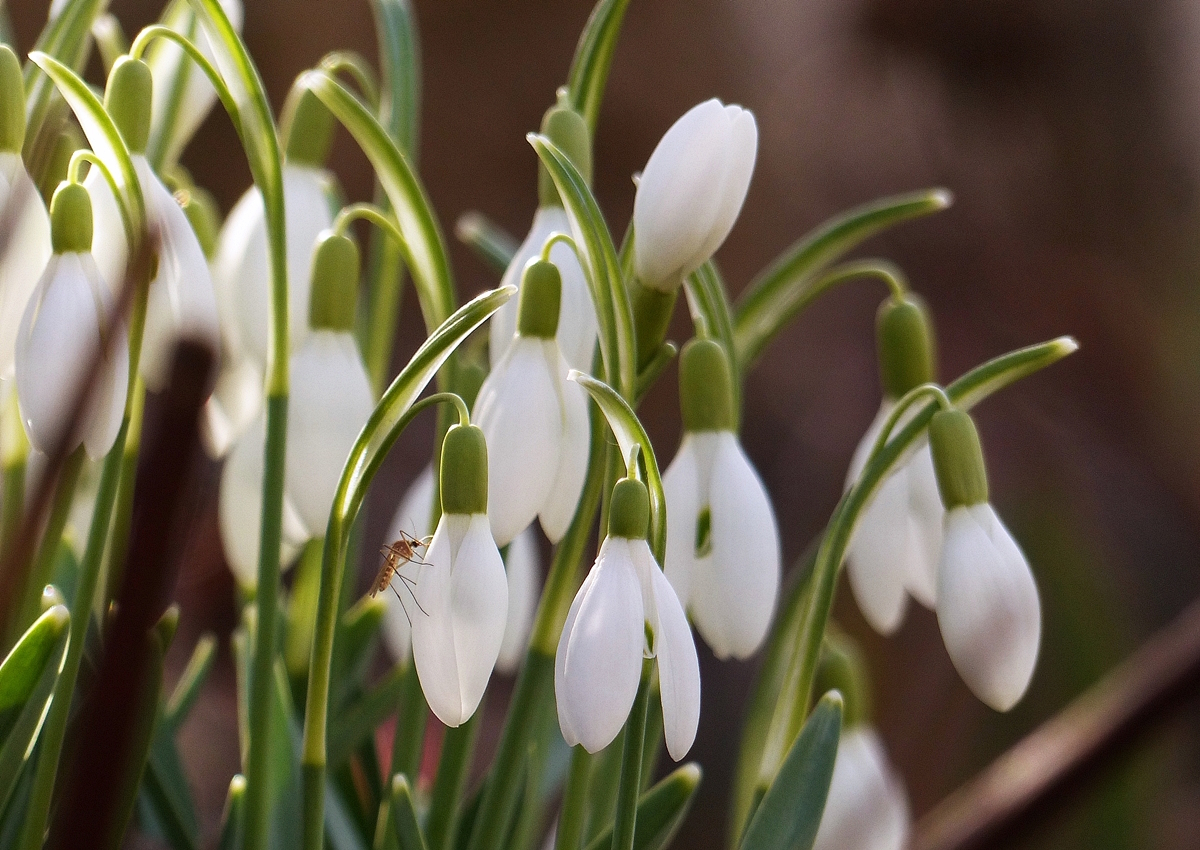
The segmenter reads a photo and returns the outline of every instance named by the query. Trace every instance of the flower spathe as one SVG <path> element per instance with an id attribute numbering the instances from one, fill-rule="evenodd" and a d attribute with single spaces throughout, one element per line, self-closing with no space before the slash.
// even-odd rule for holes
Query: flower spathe
<path id="1" fill-rule="evenodd" d="M 925 442 L 901 461 L 893 473 L 882 482 L 873 498 L 863 510 L 847 550 L 846 563 L 852 592 L 865 618 L 879 634 L 892 634 L 902 622 L 910 594 L 927 608 L 934 608 L 937 596 L 937 566 L 941 550 L 943 509 L 938 491 L 931 453 Z M 875 441 L 896 404 L 893 399 L 885 398 L 876 417 L 858 445 L 845 478 L 847 490 L 858 481 Z M 907 421 L 902 417 L 899 428 Z"/>
<path id="2" fill-rule="evenodd" d="M 550 259 L 560 271 L 562 281 L 560 318 L 556 338 L 565 361 L 570 368 L 590 374 L 598 331 L 595 309 L 583 270 L 573 249 L 567 244 L 560 242 L 551 247 Z M 536 211 L 529 233 L 509 264 L 500 285 L 519 286 L 524 268 L 529 260 L 539 255 L 547 239 L 554 233 L 571 234 L 571 228 L 564 209 L 560 206 L 543 206 Z M 513 340 L 517 328 L 518 298 L 512 298 L 499 308 L 491 319 L 489 338 L 489 357 L 493 367 L 498 364 Z"/>
<path id="3" fill-rule="evenodd" d="M 95 359 L 104 349 L 104 337 L 112 308 L 112 297 L 90 253 L 68 252 L 53 254 L 22 315 L 15 347 L 15 374 L 22 423 L 33 447 L 46 453 L 51 450 L 69 416 L 74 398 Z M 82 443 L 90 458 L 97 459 L 108 453 L 118 435 L 125 407 L 129 367 L 129 350 L 123 321 L 111 329 L 115 336 L 98 373 L 98 379 L 73 441 L 73 447 Z"/>
<path id="4" fill-rule="evenodd" d="M 18 328 L 26 306 L 51 256 L 50 220 L 40 195 L 26 169 L 19 153 L 14 151 L 0 151 L 0 221 L 9 222 L 9 229 L 0 263 L 0 379 L 10 378 L 13 374 L 15 350 Z"/>
<path id="5" fill-rule="evenodd" d="M 355 441 L 374 408 L 373 392 L 356 342 L 350 332 L 328 329 L 312 330 L 292 356 L 290 363 L 290 393 L 285 463 L 285 486 L 301 520 L 312 537 L 323 537 L 341 473 Z"/>
<path id="6" fill-rule="evenodd" d="M 691 748 L 698 725 L 700 702 L 699 668 L 694 642 L 678 597 L 658 566 L 644 537 L 614 535 L 611 524 L 592 568 L 573 600 L 555 655 L 555 690 L 560 728 L 567 744 L 579 744 L 593 754 L 612 742 L 625 723 L 636 696 L 644 657 L 654 657 L 658 669 L 666 746 L 671 757 L 678 762 Z"/>
<path id="7" fill-rule="evenodd" d="M 635 267 L 638 278 L 645 285 L 670 291 L 712 256 L 728 235 L 741 209 L 754 168 L 757 146 L 757 128 L 753 114 L 741 107 L 710 99 L 692 108 L 673 124 L 654 150 L 642 174 L 636 194 L 633 216 L 635 236 Z"/>
<path id="8" fill-rule="evenodd" d="M 911 817 L 903 785 L 891 767 L 881 741 L 873 728 L 864 724 L 848 728 L 840 737 L 830 786 L 813 850 L 901 850 L 908 845 Z"/>
<path id="9" fill-rule="evenodd" d="M 992 508 L 987 502 L 953 508 L 946 513 L 944 542 L 938 572 L 938 622 L 947 651 L 958 672 L 975 695 L 996 711 L 1007 711 L 1023 696 L 1033 675 L 1040 643 L 1041 618 L 1038 592 L 1027 560 Z"/>

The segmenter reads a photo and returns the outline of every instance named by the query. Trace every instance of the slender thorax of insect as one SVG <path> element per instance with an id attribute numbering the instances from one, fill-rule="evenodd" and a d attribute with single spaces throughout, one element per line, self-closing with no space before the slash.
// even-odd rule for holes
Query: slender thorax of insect
<path id="1" fill-rule="evenodd" d="M 390 587 L 396 595 L 411 625 L 411 620 L 402 596 L 392 583 L 394 578 L 399 578 L 406 587 L 420 611 L 426 613 L 415 596 L 416 583 L 415 579 L 400 572 L 401 568 L 408 563 L 423 565 L 429 565 L 421 556 L 417 549 L 427 548 L 432 539 L 431 535 L 419 539 L 401 530 L 399 539 L 380 548 L 384 561 L 370 593 L 371 598 Z"/>

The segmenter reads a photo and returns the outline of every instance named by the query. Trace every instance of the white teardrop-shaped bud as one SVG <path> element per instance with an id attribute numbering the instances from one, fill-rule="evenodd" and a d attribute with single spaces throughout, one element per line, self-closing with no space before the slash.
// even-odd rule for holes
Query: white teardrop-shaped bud
<path id="1" fill-rule="evenodd" d="M 1021 698 L 1028 686 L 1036 664 L 1040 640 L 1041 618 L 1038 593 L 1028 562 L 989 504 L 985 502 L 951 509 L 946 513 L 944 542 L 939 567 L 937 614 L 940 628 L 950 659 L 970 689 L 986 704 L 999 711 L 1007 711 Z"/>
<path id="2" fill-rule="evenodd" d="M 472 716 L 484 693 L 503 640 L 508 599 L 508 591 L 502 559 L 495 544 L 486 514 L 443 514 L 424 558 L 426 563 L 418 566 L 414 593 L 419 606 L 412 616 L 412 649 L 418 675 L 428 704 L 436 716 L 448 727 L 457 727 Z"/>
<path id="3" fill-rule="evenodd" d="M 267 248 L 265 216 L 261 195 L 253 186 L 242 197 L 231 211 L 222 228 L 212 269 L 226 350 L 245 352 L 263 365 L 267 362 L 271 280 Z M 300 346 L 308 332 L 309 309 L 313 247 L 320 233 L 332 226 L 336 189 L 329 171 L 286 162 L 283 169 L 289 294 L 289 342 L 293 351 Z"/>
<path id="4" fill-rule="evenodd" d="M 757 127 L 752 113 L 740 107 L 711 99 L 691 108 L 667 131 L 652 154 L 642 174 L 636 195 L 633 217 L 635 236 L 635 266 L 638 277 L 644 285 L 669 291 L 678 286 L 682 279 L 708 260 L 728 235 L 744 201 L 754 166 L 757 147 Z"/>
<path id="5" fill-rule="evenodd" d="M 290 393 L 286 450 L 286 488 L 302 522 L 312 537 L 323 537 L 341 474 L 354 442 L 375 407 L 370 382 L 355 340 L 349 332 L 329 330 L 313 330 L 292 356 L 290 364 Z"/>
<path id="6" fill-rule="evenodd" d="M 840 737 L 829 791 L 813 850 L 902 850 L 908 845 L 911 817 L 903 784 L 893 771 L 877 733 L 868 726 L 860 725 L 846 730 Z"/>
<path id="7" fill-rule="evenodd" d="M 70 252 L 53 255 L 24 310 L 18 332 L 15 351 L 15 374 L 22 422 L 33 447 L 48 452 L 67 424 L 71 406 L 97 355 L 104 350 L 102 342 L 112 307 L 112 299 L 91 254 Z M 129 368 L 126 332 L 123 322 L 116 325 L 110 351 L 100 369 L 82 421 L 77 424 L 73 446 L 83 444 L 90 458 L 99 458 L 110 450 L 119 430 L 125 406 Z"/>
<path id="8" fill-rule="evenodd" d="M 595 309 L 585 275 L 574 251 L 569 245 L 559 242 L 552 247 L 549 259 L 559 270 L 561 277 L 561 305 L 556 339 L 565 360 L 570 368 L 586 373 L 591 372 L 598 331 Z M 535 256 L 539 256 L 546 241 L 554 233 L 571 234 L 570 224 L 562 206 L 544 206 L 537 209 L 528 235 L 509 264 L 501 283 L 519 287 L 526 263 Z M 513 297 L 498 309 L 491 319 L 489 335 L 489 353 L 492 366 L 497 365 L 512 342 L 517 329 L 519 298 Z"/>
<path id="9" fill-rule="evenodd" d="M 15 347 L 18 329 L 24 310 L 51 256 L 50 221 L 44 204 L 18 153 L 11 151 L 0 151 L 0 222 L 5 236 L 0 242 L 0 379 L 9 379 L 13 375 Z"/>

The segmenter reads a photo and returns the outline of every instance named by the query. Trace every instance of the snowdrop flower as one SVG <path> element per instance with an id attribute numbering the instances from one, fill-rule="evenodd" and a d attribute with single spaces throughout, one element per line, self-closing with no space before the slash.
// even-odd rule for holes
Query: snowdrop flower
<path id="1" fill-rule="evenodd" d="M 936 605 L 937 569 L 941 546 L 943 513 L 928 443 L 919 446 L 882 484 L 861 515 L 847 551 L 847 569 L 852 591 L 866 620 L 879 634 L 892 634 L 902 622 L 909 593 L 928 609 Z M 876 323 L 883 398 L 878 414 L 856 449 L 847 474 L 846 490 L 858 481 L 878 437 L 897 401 L 913 388 L 934 380 L 934 357 L 931 324 L 925 307 L 913 296 L 888 298 L 881 306 Z M 905 412 L 895 427 L 903 427 L 911 414 Z"/>
<path id="2" fill-rule="evenodd" d="M 929 436 L 940 494 L 946 509 L 943 546 L 938 569 L 937 618 L 950 659 L 970 689 L 986 704 L 999 711 L 1007 711 L 1022 697 L 1030 682 L 1038 654 L 1041 626 L 1039 595 L 1027 560 L 988 502 L 987 480 L 977 431 L 967 412 L 952 409 L 939 411 L 930 422 Z"/>
<path id="3" fill-rule="evenodd" d="M 684 436 L 678 452 L 663 476 L 668 519 L 665 571 L 681 602 L 690 613 L 697 629 L 719 658 L 746 658 L 756 650 L 764 638 L 774 610 L 781 574 L 779 535 L 771 503 L 762 482 L 743 451 L 735 433 L 731 372 L 727 357 L 718 342 L 695 339 L 683 348 L 680 365 Z"/>
<path id="4" fill-rule="evenodd" d="M 162 389 L 168 377 L 169 360 L 174 341 L 184 337 L 203 341 L 215 353 L 221 348 L 216 301 L 207 259 L 186 214 L 146 160 L 145 153 L 150 127 L 149 105 L 153 89 L 150 69 L 144 62 L 123 57 L 113 66 L 104 101 L 129 149 L 144 198 L 149 229 L 159 240 L 157 275 L 150 285 L 139 369 L 149 390 Z M 128 246 L 122 218 L 108 183 L 98 169 L 91 170 L 85 182 L 95 201 L 96 213 L 92 249 L 98 265 L 113 294 L 121 288 L 128 258 Z"/>
<path id="5" fill-rule="evenodd" d="M 636 194 L 633 216 L 635 239 L 635 271 L 642 285 L 664 291 L 675 291 L 683 279 L 709 259 L 725 240 L 741 210 L 756 160 L 757 128 L 753 115 L 741 107 L 710 99 L 692 108 L 673 124 L 654 150 L 642 174 Z"/>
<path id="6" fill-rule="evenodd" d="M 471 717 L 478 706 L 496 662 L 504 634 L 509 595 L 503 563 L 495 543 L 486 510 L 488 502 L 488 451 L 482 430 L 472 425 L 453 425 L 442 444 L 441 487 L 442 515 L 424 558 L 425 563 L 417 566 L 414 594 L 419 607 L 412 621 L 412 650 L 418 676 L 430 708 L 445 725 L 456 728 Z"/>
<path id="7" fill-rule="evenodd" d="M 289 287 L 289 344 L 296 349 L 307 336 L 313 247 L 320 234 L 332 226 L 338 196 L 334 178 L 323 166 L 331 130 L 324 122 L 318 105 L 297 107 L 283 170 L 287 264 Z M 226 348 L 253 358 L 261 365 L 267 364 L 268 356 L 271 278 L 264 208 L 260 192 L 252 186 L 232 208 L 221 230 L 213 271 Z"/>
<path id="8" fill-rule="evenodd" d="M 490 487 L 488 512 L 498 545 L 505 546 L 537 517 L 551 543 L 563 537 L 575 512 L 586 474 L 590 427 L 584 389 L 566 379 L 568 368 L 554 339 L 558 321 L 561 284 L 559 272 L 552 263 L 534 259 L 526 266 L 519 301 L 518 331 L 512 343 L 483 384 L 477 400 L 475 420 L 488 438 Z"/>
<path id="9" fill-rule="evenodd" d="M 209 113 L 216 100 L 216 93 L 207 77 L 176 43 L 159 37 L 146 50 L 145 59 L 154 77 L 154 87 L 151 111 L 151 138 L 163 151 L 162 162 L 174 163 Z M 198 23 L 190 6 L 185 3 L 169 4 L 160 23 L 189 38 L 210 62 L 214 62 L 214 53 L 206 31 Z M 241 0 L 220 0 L 220 4 L 236 30 L 241 32 L 245 12 Z"/>
<path id="10" fill-rule="evenodd" d="M 559 241 L 551 249 L 549 258 L 559 270 L 561 278 L 561 309 L 556 336 L 560 350 L 569 367 L 590 374 L 598 331 L 595 309 L 585 275 L 575 252 L 568 244 Z M 571 234 L 571 228 L 560 198 L 548 173 L 539 164 L 539 207 L 535 214 L 529 233 L 509 264 L 502 280 L 502 285 L 520 286 L 524 270 L 529 261 L 539 256 L 547 239 L 554 233 Z M 581 116 L 563 102 L 547 111 L 540 130 L 567 154 L 586 179 L 591 177 L 591 146 L 588 131 Z M 489 355 L 492 366 L 497 365 L 512 342 L 517 329 L 518 299 L 514 298 L 502 305 L 490 321 Z"/>
<path id="11" fill-rule="evenodd" d="M 8 46 L 0 44 L 0 225 L 6 235 L 0 242 L 0 352 L 0 380 L 12 378 L 15 348 L 19 324 L 25 308 L 52 254 L 49 218 L 38 192 L 24 165 L 21 154 L 25 133 L 25 97 L 20 62 Z"/>
<path id="12" fill-rule="evenodd" d="M 817 850 L 903 850 L 908 841 L 911 817 L 903 785 L 892 769 L 878 734 L 868 724 L 858 724 L 845 729 L 839 740 L 830 788 L 813 848 Z"/>
<path id="13" fill-rule="evenodd" d="M 323 537 L 340 477 L 351 448 L 375 406 L 367 371 L 352 332 L 355 318 L 360 260 L 355 243 L 346 236 L 324 233 L 315 251 L 312 283 L 311 332 L 291 357 L 285 468 L 286 488 L 310 536 Z"/>
<path id="14" fill-rule="evenodd" d="M 63 183 L 56 192 L 51 204 L 52 242 L 54 252 L 21 317 L 15 349 L 15 374 L 21 420 L 32 446 L 47 453 L 66 425 L 74 398 L 93 361 L 104 348 L 104 336 L 112 307 L 112 298 L 89 251 L 92 240 L 91 202 L 82 185 Z M 77 428 L 73 446 L 82 443 L 92 459 L 106 455 L 117 437 L 125 407 L 129 367 L 125 326 L 120 322 L 90 394 L 90 401 Z"/>
<path id="15" fill-rule="evenodd" d="M 568 745 L 582 744 L 592 754 L 612 743 L 626 721 L 638 690 L 643 658 L 654 658 L 659 675 L 665 739 L 669 754 L 676 762 L 685 756 L 695 739 L 700 709 L 700 682 L 697 655 L 685 614 L 672 587 L 657 565 L 646 539 L 649 521 L 649 498 L 643 483 L 627 478 L 617 482 L 610 505 L 608 531 L 594 565 L 572 602 L 557 649 L 555 660 L 555 688 L 560 728 Z"/>

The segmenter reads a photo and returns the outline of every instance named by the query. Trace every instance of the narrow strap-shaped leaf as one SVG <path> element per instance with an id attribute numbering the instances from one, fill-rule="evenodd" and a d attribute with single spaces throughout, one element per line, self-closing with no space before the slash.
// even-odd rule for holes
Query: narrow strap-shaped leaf
<path id="1" fill-rule="evenodd" d="M 142 781 L 143 806 L 148 806 L 168 843 L 177 850 L 196 850 L 200 847 L 199 828 L 195 808 L 174 739 L 174 727 L 164 717 L 157 726 Z"/>
<path id="2" fill-rule="evenodd" d="M 406 668 L 397 664 L 379 683 L 356 700 L 348 710 L 332 719 L 329 732 L 328 761 L 335 768 L 344 763 L 358 746 L 370 739 L 377 727 L 388 717 L 394 714 L 404 689 Z"/>
<path id="3" fill-rule="evenodd" d="M 53 693 L 66 649 L 70 619 L 67 609 L 59 604 L 49 609 L 34 622 L 0 665 L 0 726 L 3 730 L 3 743 L 0 747 L 0 811 L 4 808 L 17 783 L 20 773 L 44 720 L 46 706 Z"/>
<path id="4" fill-rule="evenodd" d="M 30 59 L 50 77 L 74 112 L 92 149 L 110 172 L 118 191 L 118 205 L 121 211 L 131 256 L 136 252 L 145 224 L 146 213 L 139 180 L 125 143 L 95 92 L 69 67 L 48 54 L 36 51 L 30 54 Z"/>
<path id="5" fill-rule="evenodd" d="M 569 73 L 567 86 L 573 108 L 583 116 L 593 136 L 595 131 L 612 60 L 629 0 L 599 0 L 590 16 L 580 37 Z"/>
<path id="6" fill-rule="evenodd" d="M 428 850 L 418 823 L 411 788 L 406 777 L 402 774 L 395 774 L 391 784 L 391 818 L 401 850 Z"/>
<path id="7" fill-rule="evenodd" d="M 749 368 L 773 337 L 812 299 L 812 286 L 822 269 L 868 238 L 898 223 L 945 209 L 951 204 L 952 196 L 945 189 L 932 189 L 881 199 L 856 208 L 827 221 L 789 247 L 753 281 L 736 306 L 734 326 L 736 361 L 743 370 Z"/>
<path id="8" fill-rule="evenodd" d="M 649 540 L 651 549 L 661 566 L 665 555 L 666 511 L 662 480 L 653 447 L 647 434 L 636 414 L 625 400 L 606 384 L 588 375 L 572 370 L 569 374 L 570 379 L 576 381 L 586 389 L 599 406 L 618 441 L 623 457 L 628 458 L 634 447 L 638 447 L 645 466 L 646 480 L 650 501 L 650 527 Z"/>
<path id="9" fill-rule="evenodd" d="M 489 268 L 498 275 L 504 274 L 519 248 L 519 242 L 502 228 L 479 211 L 470 211 L 460 216 L 455 227 L 455 235 L 464 244 Z"/>
<path id="10" fill-rule="evenodd" d="M 214 634 L 206 633 L 200 637 L 186 666 L 166 706 L 165 713 L 166 720 L 172 727 L 177 728 L 187 716 L 195 702 L 215 660 L 217 642 Z"/>
<path id="11" fill-rule="evenodd" d="M 239 774 L 231 779 L 225 805 L 220 835 L 217 844 L 218 850 L 241 850 L 243 845 L 242 838 L 246 781 L 244 777 Z"/>
<path id="12" fill-rule="evenodd" d="M 362 687 L 367 676 L 386 607 L 385 598 L 365 596 L 342 616 L 335 641 L 335 678 L 332 698 L 334 706 L 338 705 L 344 695 L 356 692 Z"/>
<path id="13" fill-rule="evenodd" d="M 597 312 L 600 346 L 608 381 L 626 399 L 632 399 L 636 385 L 636 352 L 632 309 L 611 234 L 588 185 L 569 158 L 544 136 L 530 133 L 527 137 L 553 180 L 564 204 L 579 256 Z"/>
<path id="14" fill-rule="evenodd" d="M 678 768 L 640 796 L 637 806 L 636 828 L 633 846 L 634 850 L 659 850 L 668 846 L 682 824 L 689 810 L 702 775 L 699 765 L 691 762 Z M 603 850 L 612 844 L 612 828 L 610 824 L 587 844 L 587 850 Z"/>
<path id="15" fill-rule="evenodd" d="M 843 701 L 837 692 L 830 692 L 819 701 L 803 730 L 792 745 L 778 773 L 765 792 L 741 844 L 742 850 L 811 850 L 819 827 L 831 781 L 840 733 Z"/>
<path id="16" fill-rule="evenodd" d="M 379 119 L 406 154 L 414 157 L 418 146 L 420 115 L 421 75 L 420 50 L 414 12 L 410 0 L 371 0 L 378 41 L 382 83 Z"/>
<path id="17" fill-rule="evenodd" d="M 351 133 L 369 159 L 393 209 L 399 228 L 405 239 L 406 262 L 413 275 L 427 329 L 431 333 L 450 316 L 456 302 L 451 271 L 441 230 L 423 187 L 407 157 L 389 136 L 388 132 L 357 97 L 325 70 L 305 72 L 298 84 L 312 91 Z"/>

